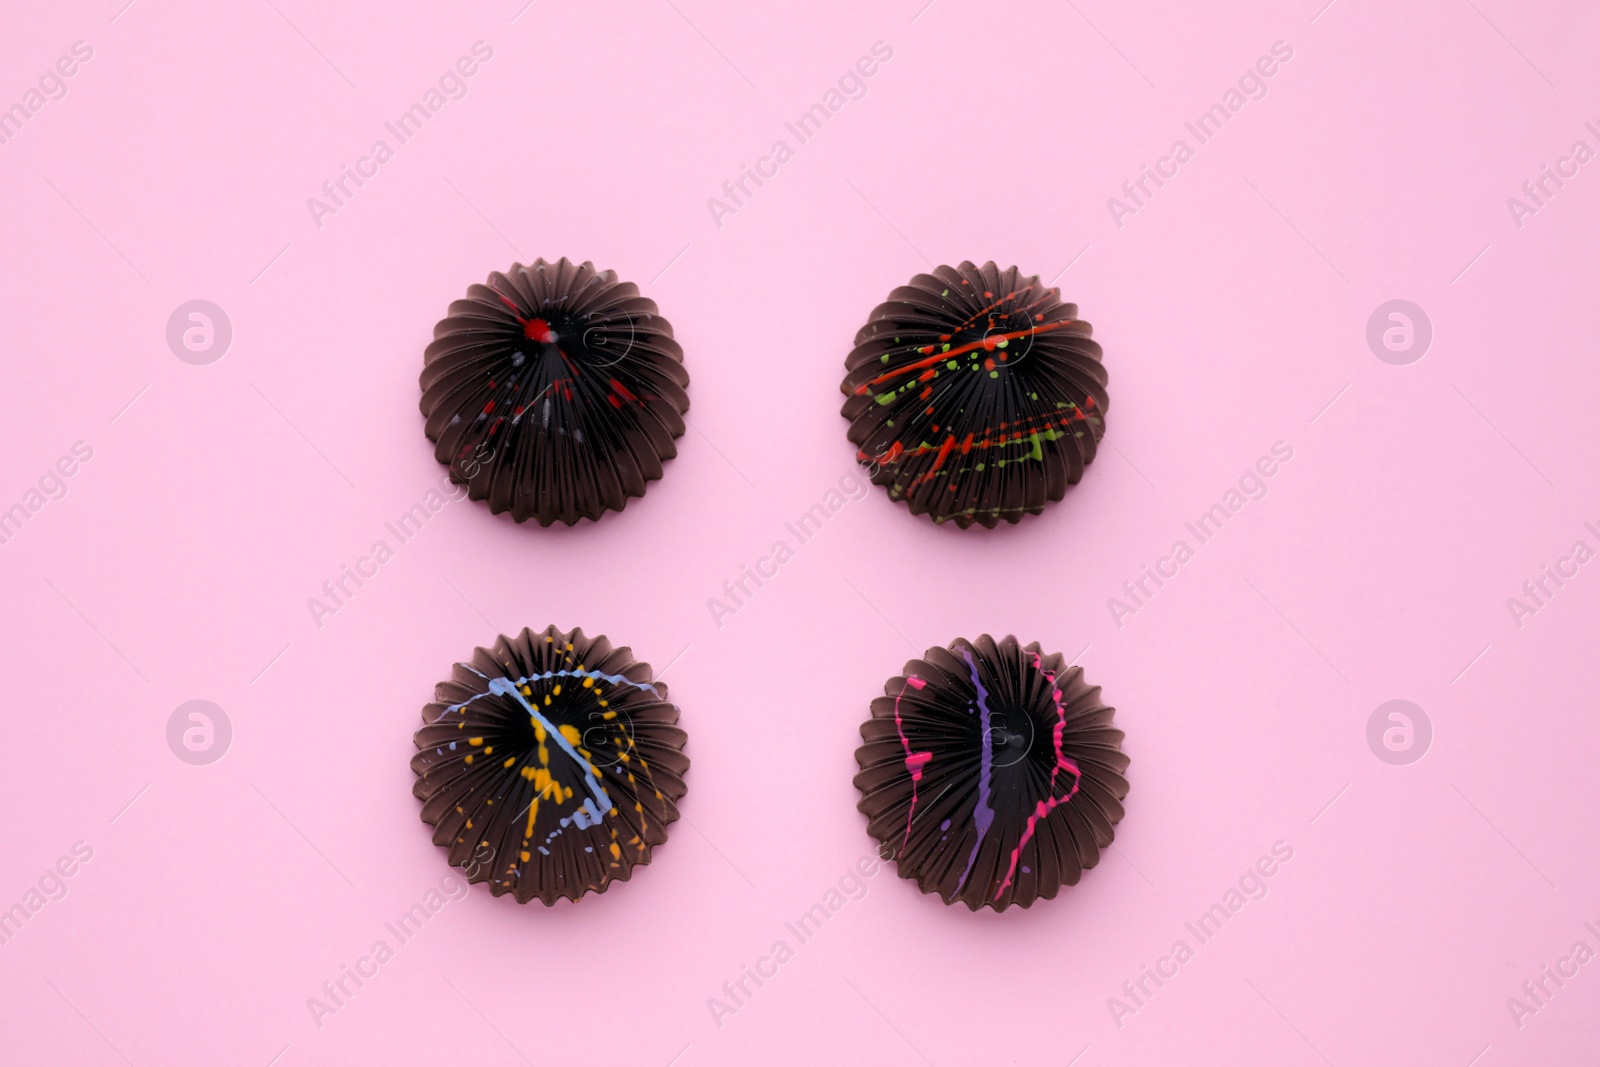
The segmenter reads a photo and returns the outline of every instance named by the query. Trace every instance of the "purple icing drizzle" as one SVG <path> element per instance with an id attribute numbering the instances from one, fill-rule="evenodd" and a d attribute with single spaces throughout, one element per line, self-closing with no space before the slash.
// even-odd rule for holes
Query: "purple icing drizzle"
<path id="1" fill-rule="evenodd" d="M 975 806 L 973 818 L 977 831 L 977 838 L 957 887 L 957 893 L 963 887 L 970 873 L 987 832 L 993 822 L 994 812 L 989 802 L 991 783 L 992 753 L 991 749 L 992 729 L 987 701 L 988 693 L 980 680 L 976 664 L 969 650 L 962 648 L 962 654 L 968 664 L 971 680 L 976 688 L 982 735 L 980 763 L 979 795 Z"/>

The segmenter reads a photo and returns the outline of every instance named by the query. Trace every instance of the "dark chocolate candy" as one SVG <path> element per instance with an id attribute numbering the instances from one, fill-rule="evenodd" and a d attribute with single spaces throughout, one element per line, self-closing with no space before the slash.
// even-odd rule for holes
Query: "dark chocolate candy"
<path id="1" fill-rule="evenodd" d="M 909 663 L 873 702 L 856 755 L 860 770 L 855 779 L 869 831 L 902 875 L 950 904 L 959 901 L 971 908 L 1027 906 L 1079 881 L 1082 871 L 1097 864 L 1124 813 L 1129 758 L 1119 750 L 1124 734 L 1112 725 L 1114 709 L 1101 703 L 1099 687 L 1086 684 L 1079 666 L 1064 667 L 1060 654 L 1042 655 L 1037 642 L 1023 647 L 1011 635 L 998 642 L 986 634 L 972 642 L 960 638 Z"/>
<path id="2" fill-rule="evenodd" d="M 628 498 L 644 495 L 648 481 L 662 477 L 663 461 L 676 455 L 675 439 L 684 433 L 688 377 L 670 325 L 635 285 L 586 262 L 576 266 L 564 258 L 552 265 L 541 260 L 490 275 L 486 285 L 473 285 L 436 326 L 420 380 L 426 433 L 453 481 L 466 484 L 469 498 L 487 501 L 492 512 L 510 511 L 518 523 L 533 518 L 541 525 L 599 518 L 607 509 L 622 510 Z"/>
<path id="3" fill-rule="evenodd" d="M 872 470 L 872 480 L 916 513 L 966 527 L 976 522 L 987 527 L 1039 512 L 1081 479 L 1105 430 L 1107 374 L 1089 324 L 1077 318 L 1076 305 L 1060 301 L 1059 291 L 990 262 L 979 268 L 965 261 L 957 268 L 942 266 L 893 291 L 858 333 L 842 385 L 849 440 L 858 446 L 857 460 Z"/>
<path id="4" fill-rule="evenodd" d="M 614 648 L 604 636 L 589 638 L 579 628 L 567 634 L 552 626 L 538 634 L 527 628 L 516 638 L 498 637 L 492 649 L 477 648 L 470 663 L 459 663 L 423 711 L 424 727 L 415 734 L 415 795 L 423 801 L 422 820 L 434 826 L 433 843 L 447 847 L 449 862 L 466 869 L 469 882 L 487 882 L 495 895 L 513 894 L 520 904 L 536 897 L 548 905 L 630 879 L 634 866 L 650 862 L 652 848 L 664 842 L 685 790 L 685 732 L 677 727 L 679 712 L 647 664 L 635 662 L 628 647 Z"/>

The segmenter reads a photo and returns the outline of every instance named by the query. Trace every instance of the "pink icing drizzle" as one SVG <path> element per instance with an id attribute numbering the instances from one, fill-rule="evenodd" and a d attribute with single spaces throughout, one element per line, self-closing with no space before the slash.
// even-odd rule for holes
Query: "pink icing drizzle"
<path id="1" fill-rule="evenodd" d="M 913 752 L 909 739 L 904 730 L 900 710 L 900 701 L 906 691 L 907 685 L 919 690 L 925 687 L 926 681 L 914 676 L 907 676 L 904 681 L 900 692 L 895 699 L 895 720 L 898 733 L 906 754 L 904 760 L 905 765 L 911 776 L 913 787 L 911 805 L 908 812 L 906 831 L 900 852 L 903 856 L 909 840 L 917 799 L 917 788 L 925 766 L 932 758 L 932 751 Z"/>
<path id="2" fill-rule="evenodd" d="M 1052 795 L 1047 799 L 1038 801 L 1034 811 L 1029 817 L 1016 848 L 1012 851 L 1006 876 L 998 888 L 994 899 L 998 900 L 1011 884 L 1020 858 L 1020 853 L 1033 834 L 1036 824 L 1057 806 L 1070 800 L 1078 790 L 1082 775 L 1078 763 L 1064 754 L 1062 747 L 1066 713 L 1063 704 L 1063 695 L 1052 672 L 1043 670 L 1039 653 L 1032 653 L 1035 668 L 1042 671 L 1050 684 L 1057 711 L 1057 721 L 1053 729 L 1053 745 L 1056 761 L 1051 771 L 1049 790 Z M 1072 787 L 1063 797 L 1053 796 L 1057 774 L 1064 769 L 1073 775 Z"/>

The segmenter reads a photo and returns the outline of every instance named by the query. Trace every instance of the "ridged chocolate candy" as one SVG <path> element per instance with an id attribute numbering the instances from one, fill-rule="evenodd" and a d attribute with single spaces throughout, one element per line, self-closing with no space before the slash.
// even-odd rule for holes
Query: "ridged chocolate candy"
<path id="1" fill-rule="evenodd" d="M 942 266 L 893 291 L 858 333 L 842 385 L 849 440 L 858 446 L 857 460 L 874 471 L 872 480 L 916 514 L 929 514 L 936 523 L 993 526 L 1039 512 L 1081 479 L 1105 430 L 1107 374 L 1089 324 L 1077 318 L 1076 305 L 1061 302 L 1058 290 L 990 262 L 979 268 L 965 261 L 957 268 Z"/>
<path id="2" fill-rule="evenodd" d="M 516 521 L 575 524 L 580 518 L 595 519 L 646 492 L 646 482 L 662 477 L 663 461 L 676 455 L 675 439 L 684 433 L 688 377 L 670 325 L 634 285 L 587 262 L 576 266 L 564 258 L 552 265 L 542 260 L 495 273 L 451 305 L 425 352 L 420 406 L 438 459 L 473 500 L 486 500 L 492 512 L 510 511 Z"/>
<path id="3" fill-rule="evenodd" d="M 974 641 L 959 639 L 908 663 L 873 702 L 856 755 L 861 770 L 855 777 L 869 831 L 904 876 L 949 904 L 959 901 L 971 908 L 1027 906 L 1079 881 L 1083 870 L 1095 866 L 1123 815 L 1128 757 L 1119 750 L 1124 734 L 1112 725 L 1114 709 L 1101 703 L 1099 688 L 1085 683 L 1081 669 L 1009 636 L 998 642 L 986 634 Z"/>
<path id="4" fill-rule="evenodd" d="M 685 790 L 685 732 L 676 726 L 680 714 L 646 664 L 635 662 L 628 647 L 614 648 L 604 636 L 589 638 L 578 628 L 568 634 L 552 626 L 537 634 L 528 628 L 516 637 L 499 636 L 492 649 L 477 648 L 470 663 L 459 663 L 423 711 L 424 727 L 415 734 L 415 795 L 423 801 L 422 820 L 434 826 L 434 843 L 447 847 L 449 863 L 465 868 L 470 882 L 486 881 L 495 895 L 513 894 L 520 904 L 536 897 L 548 905 L 628 880 L 635 866 L 650 862 L 652 848 L 664 842 Z"/>

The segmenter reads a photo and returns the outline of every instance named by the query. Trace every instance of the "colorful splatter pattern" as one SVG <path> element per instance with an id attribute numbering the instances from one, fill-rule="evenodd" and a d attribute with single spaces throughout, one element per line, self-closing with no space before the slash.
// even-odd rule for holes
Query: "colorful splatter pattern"
<path id="1" fill-rule="evenodd" d="M 946 902 L 1001 909 L 1056 896 L 1062 885 L 1074 885 L 1112 841 L 1128 789 L 1122 731 L 1113 726 L 1114 709 L 1101 703 L 1099 687 L 1087 685 L 1080 667 L 1065 667 L 1061 655 L 1043 655 L 1038 645 L 984 635 L 973 641 L 959 639 L 907 664 L 903 675 L 889 680 L 862 727 L 856 781 L 870 832 L 895 860 L 899 873 Z"/>
<path id="2" fill-rule="evenodd" d="M 995 525 L 1040 512 L 1081 479 L 1105 430 L 1107 374 L 1089 324 L 1077 318 L 1076 305 L 1061 302 L 1059 291 L 990 262 L 979 268 L 967 261 L 956 267 L 942 266 L 893 291 L 857 335 L 841 388 L 847 398 L 842 409 L 858 459 L 892 498 L 940 523 Z"/>
<path id="3" fill-rule="evenodd" d="M 421 408 L 437 459 L 449 467 L 452 480 L 467 485 L 469 498 L 487 501 L 492 512 L 510 511 L 516 521 L 577 523 L 623 507 L 663 473 L 663 461 L 676 455 L 675 439 L 684 433 L 688 376 L 670 325 L 632 283 L 619 282 L 615 273 L 562 259 L 553 265 L 541 259 L 494 274 L 451 305 L 424 354 Z"/>
<path id="4" fill-rule="evenodd" d="M 522 904 L 536 897 L 548 905 L 629 879 L 633 866 L 649 862 L 652 847 L 664 842 L 685 788 L 684 732 L 676 726 L 680 714 L 646 664 L 635 663 L 628 648 L 614 648 L 607 639 L 549 628 L 539 634 L 527 629 L 515 638 L 499 637 L 492 649 L 477 648 L 471 663 L 456 663 L 451 680 L 438 684 L 435 701 L 425 707 L 412 762 L 423 821 L 434 826 L 433 842 L 447 848 L 449 862 L 467 869 L 469 881 L 486 881 L 495 895 L 512 894 Z"/>

